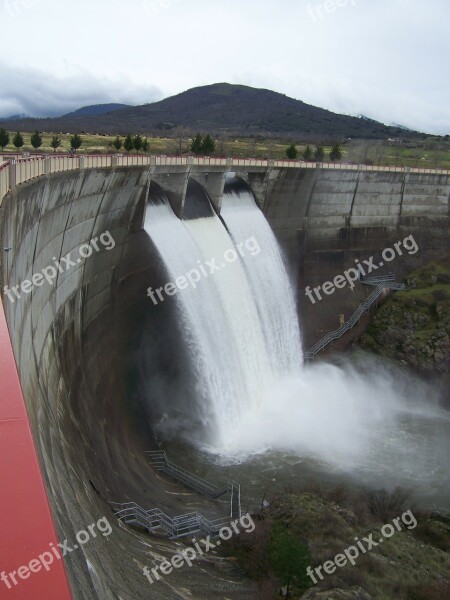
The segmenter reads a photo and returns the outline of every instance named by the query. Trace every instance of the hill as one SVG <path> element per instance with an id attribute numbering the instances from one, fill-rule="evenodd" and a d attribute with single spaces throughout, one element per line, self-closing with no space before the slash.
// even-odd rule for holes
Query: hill
<path id="1" fill-rule="evenodd" d="M 223 133 L 243 136 L 272 135 L 278 137 L 296 136 L 311 140 L 315 137 L 332 138 L 350 137 L 354 138 L 383 139 L 396 136 L 409 137 L 415 134 L 396 127 L 390 127 L 370 119 L 343 115 L 310 105 L 282 94 L 265 89 L 258 89 L 246 86 L 221 83 L 191 89 L 161 101 L 140 106 L 124 108 L 103 114 L 92 116 L 77 113 L 51 119 L 22 119 L 7 122 L 8 128 L 26 131 L 40 130 L 57 132 L 119 134 L 136 133 L 176 135 L 176 129 L 183 128 L 191 132 L 208 131 L 217 134 Z"/>
<path id="2" fill-rule="evenodd" d="M 117 110 L 130 107 L 130 105 L 115 103 L 110 103 L 108 104 L 101 104 L 86 106 L 64 115 L 60 118 L 82 117 L 87 116 L 96 116 L 109 113 Z"/>

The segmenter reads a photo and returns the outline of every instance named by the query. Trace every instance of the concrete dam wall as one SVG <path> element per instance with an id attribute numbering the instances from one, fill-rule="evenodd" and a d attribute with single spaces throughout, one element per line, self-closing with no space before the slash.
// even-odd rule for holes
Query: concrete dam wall
<path id="1" fill-rule="evenodd" d="M 439 260 L 448 257 L 450 238 L 449 234 L 450 216 L 450 176 L 444 175 L 409 173 L 365 172 L 332 170 L 294 171 L 285 169 L 280 172 L 269 187 L 264 206 L 264 212 L 287 255 L 298 284 L 299 313 L 302 321 L 306 345 L 310 346 L 326 332 L 338 328 L 340 313 L 347 320 L 357 307 L 370 293 L 366 286 L 358 283 L 352 288 L 337 289 L 331 296 L 321 293 L 322 300 L 313 304 L 305 295 L 305 286 L 313 288 L 333 279 L 346 270 L 356 266 L 355 260 L 363 261 L 374 257 L 373 264 L 378 267 L 371 276 L 393 272 L 399 281 L 409 272 L 435 259 Z M 419 249 L 410 255 L 406 249 L 391 262 L 379 267 L 382 251 L 412 235 Z"/>
<path id="2" fill-rule="evenodd" d="M 145 166 L 113 169 L 96 169 L 49 175 L 21 185 L 3 201 L 3 246 L 2 283 L 12 288 L 53 263 L 53 257 L 78 256 L 80 246 L 108 232 L 115 243 L 58 274 L 52 285 L 35 286 L 31 292 L 11 301 L 5 294 L 3 300 L 27 408 L 60 539 L 74 539 L 75 533 L 106 514 L 113 521 L 108 502 L 133 500 L 146 507 L 161 506 L 171 515 L 189 511 L 188 499 L 181 502 L 153 472 L 144 458 L 144 451 L 156 447 L 151 425 L 151 415 L 141 401 L 146 390 L 144 378 L 159 368 L 170 372 L 174 380 L 184 367 L 182 359 L 171 362 L 173 349 L 181 345 L 181 332 L 165 325 L 175 320 L 169 304 L 162 306 L 163 319 L 150 319 L 146 291 L 149 284 L 165 283 L 155 249 L 141 225 L 148 194 L 149 173 Z M 320 284 L 354 265 L 354 259 L 379 254 L 382 249 L 412 234 L 420 249 L 415 255 L 400 257 L 391 268 L 400 276 L 409 268 L 445 254 L 448 240 L 450 177 L 437 175 L 278 169 L 271 175 L 264 198 L 264 211 L 288 257 L 292 271 L 299 277 L 299 309 L 302 322 L 307 322 L 306 340 L 314 342 L 320 330 L 335 328 L 338 312 L 350 312 L 367 292 L 359 288 L 340 290 L 315 305 L 305 303 L 304 286 Z M 137 598 L 148 592 L 148 583 L 141 581 L 137 564 L 142 564 L 142 544 L 131 534 L 114 523 L 114 543 L 102 538 L 65 559 L 75 598 Z M 142 340 L 150 340 L 158 350 L 142 365 Z M 266 175 L 250 177 L 241 176 L 257 189 Z M 159 598 L 173 598 L 170 588 L 160 587 Z M 201 597 L 206 597 L 206 590 L 194 590 Z M 187 587 L 181 572 L 180 586 Z"/>

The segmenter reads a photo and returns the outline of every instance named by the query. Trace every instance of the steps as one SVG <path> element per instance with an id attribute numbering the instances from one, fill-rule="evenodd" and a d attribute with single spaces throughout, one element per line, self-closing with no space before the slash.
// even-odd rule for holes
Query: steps
<path id="1" fill-rule="evenodd" d="M 170 461 L 164 451 L 148 451 L 147 454 L 152 465 L 159 471 L 164 473 L 173 479 L 198 493 L 209 497 L 213 499 L 217 499 L 229 493 L 230 498 L 230 510 L 231 518 L 241 518 L 240 493 L 240 484 L 234 481 L 229 482 L 225 488 L 219 488 L 203 479 L 194 475 Z"/>
<path id="2" fill-rule="evenodd" d="M 309 349 L 305 354 L 305 359 L 311 360 L 329 344 L 333 341 L 338 339 L 343 336 L 346 332 L 352 329 L 359 321 L 362 315 L 372 307 L 383 293 L 385 289 L 397 290 L 401 290 L 405 289 L 405 285 L 400 283 L 395 282 L 395 275 L 390 275 L 360 278 L 360 282 L 366 285 L 375 286 L 375 289 L 367 300 L 360 304 L 349 320 L 336 330 L 327 334 Z"/>

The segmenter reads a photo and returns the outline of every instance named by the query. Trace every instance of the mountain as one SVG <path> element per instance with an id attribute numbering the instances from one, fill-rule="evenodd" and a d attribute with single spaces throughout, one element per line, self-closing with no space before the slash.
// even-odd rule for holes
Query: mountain
<path id="1" fill-rule="evenodd" d="M 3 120 L 6 121 L 16 121 L 20 119 L 29 118 L 27 115 L 23 114 L 15 114 L 17 115 L 12 115 L 8 117 L 4 117 Z"/>
<path id="2" fill-rule="evenodd" d="M 192 132 L 210 132 L 217 135 L 222 133 L 243 136 L 270 135 L 278 137 L 300 137 L 304 139 L 323 138 L 371 138 L 380 139 L 408 133 L 396 127 L 390 127 L 373 120 L 338 114 L 305 103 L 273 91 L 223 83 L 194 88 L 158 102 L 140 106 L 124 108 L 93 116 L 76 113 L 53 119 L 23 119 L 8 122 L 8 128 L 30 131 L 37 129 L 44 131 L 82 133 L 131 134 L 176 135 L 176 128 L 184 128 Z"/>
<path id="3" fill-rule="evenodd" d="M 96 116 L 109 113 L 123 108 L 130 108 L 131 106 L 126 104 L 112 103 L 107 104 L 101 104 L 86 106 L 64 115 L 60 118 L 82 117 L 87 116 Z"/>

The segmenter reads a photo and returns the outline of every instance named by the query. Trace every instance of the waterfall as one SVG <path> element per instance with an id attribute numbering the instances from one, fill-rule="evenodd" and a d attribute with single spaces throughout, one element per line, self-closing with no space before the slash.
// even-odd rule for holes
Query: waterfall
<path id="1" fill-rule="evenodd" d="M 293 294 L 277 243 L 266 220 L 249 193 L 226 192 L 224 202 L 224 219 L 227 227 L 216 215 L 181 221 L 173 212 L 167 199 L 163 196 L 147 207 L 145 228 L 157 248 L 165 268 L 168 282 L 173 282 L 194 270 L 202 276 L 195 283 L 177 291 L 172 300 L 176 302 L 178 317 L 192 360 L 198 409 L 202 412 L 205 428 L 218 445 L 226 445 L 231 430 L 240 424 L 242 416 L 257 409 L 267 392 L 280 376 L 298 370 L 302 361 L 299 331 Z M 212 272 L 205 266 L 213 261 L 217 268 Z"/>
<path id="2" fill-rule="evenodd" d="M 279 246 L 271 229 L 261 210 L 257 207 L 251 192 L 231 184 L 226 187 L 222 205 L 221 215 L 235 243 L 238 243 L 254 235 L 261 248 L 261 254 L 254 258 L 244 253 L 243 259 L 247 274 L 258 310 L 273 368 L 276 374 L 292 374 L 298 371 L 303 361 L 300 335 L 294 294 L 280 251 Z"/>

